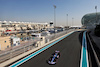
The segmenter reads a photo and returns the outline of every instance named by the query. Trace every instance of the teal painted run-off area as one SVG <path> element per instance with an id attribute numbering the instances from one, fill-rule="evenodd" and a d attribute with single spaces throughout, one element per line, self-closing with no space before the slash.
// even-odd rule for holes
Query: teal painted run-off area
<path id="1" fill-rule="evenodd" d="M 82 54 L 81 59 L 82 57 L 81 62 L 82 60 L 81 65 L 81 67 L 89 67 L 88 64 L 89 66 L 88 62 L 88 58 L 87 51 L 87 45 L 86 34 L 86 30 L 83 34 L 82 47 Z"/>
<path id="2" fill-rule="evenodd" d="M 16 67 L 20 65 L 33 57 L 45 50 L 55 44 L 68 36 L 73 33 L 75 33 L 73 32 L 71 33 L 70 33 L 67 35 L 59 39 L 48 45 L 41 49 L 30 55 L 22 59 L 15 63 L 8 67 Z"/>

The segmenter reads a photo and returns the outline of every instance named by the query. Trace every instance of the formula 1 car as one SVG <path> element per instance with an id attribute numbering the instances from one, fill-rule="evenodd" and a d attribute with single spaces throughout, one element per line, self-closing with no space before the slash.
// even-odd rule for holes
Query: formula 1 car
<path id="1" fill-rule="evenodd" d="M 58 51 L 56 50 L 53 54 L 53 56 L 49 58 L 48 63 L 49 64 L 53 65 L 57 63 L 58 59 L 60 56 L 60 51 Z"/>

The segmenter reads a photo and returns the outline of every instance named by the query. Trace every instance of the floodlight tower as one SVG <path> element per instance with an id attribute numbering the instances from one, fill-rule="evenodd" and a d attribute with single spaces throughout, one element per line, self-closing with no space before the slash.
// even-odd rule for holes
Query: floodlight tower
<path id="1" fill-rule="evenodd" d="M 74 18 L 72 18 L 72 25 L 73 27 L 74 19 Z"/>
<path id="2" fill-rule="evenodd" d="M 55 11 L 56 7 L 57 6 L 53 5 L 54 7 L 54 24 L 56 28 L 56 9 Z"/>
<path id="3" fill-rule="evenodd" d="M 97 6 L 95 6 L 96 12 L 96 26 L 97 24 Z"/>
<path id="4" fill-rule="evenodd" d="M 66 26 L 68 26 L 68 14 L 66 14 Z"/>

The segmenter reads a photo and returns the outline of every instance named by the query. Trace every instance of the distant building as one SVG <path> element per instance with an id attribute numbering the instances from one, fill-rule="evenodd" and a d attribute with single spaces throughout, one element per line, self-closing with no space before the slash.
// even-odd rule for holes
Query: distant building
<path id="1" fill-rule="evenodd" d="M 37 37 L 41 37 L 41 30 L 46 30 L 52 28 L 54 28 L 53 23 L 40 23 L 26 22 L 19 22 L 13 21 L 15 22 L 9 21 L 0 21 L 0 50 L 5 50 L 7 48 L 20 45 L 20 38 L 23 38 L 24 40 L 24 37 L 27 37 L 27 32 L 28 33 L 30 34 L 28 36 L 32 35 L 32 36 Z M 34 30 L 40 31 L 37 33 L 33 33 Z M 19 36 L 17 37 L 13 36 L 15 37 L 9 37 L 11 36 L 14 35 Z M 31 31 L 33 32 L 30 32 Z"/>
<path id="2" fill-rule="evenodd" d="M 90 13 L 83 16 L 81 20 L 82 25 L 87 27 L 88 28 L 93 28 L 97 25 L 100 24 L 100 12 L 96 12 L 98 13 Z"/>
<path id="3" fill-rule="evenodd" d="M 2 34 L 0 31 L 0 38 Z"/>
<path id="4" fill-rule="evenodd" d="M 0 50 L 5 50 L 7 48 L 11 47 L 10 38 L 10 36 L 5 36 L 7 37 L 0 37 Z"/>
<path id="5" fill-rule="evenodd" d="M 17 36 L 12 36 L 11 39 L 11 45 L 12 47 L 20 45 L 20 38 L 16 37 Z"/>
<path id="6" fill-rule="evenodd" d="M 1 31 L 0 36 L 2 35 L 3 36 L 8 36 L 15 35 L 19 34 L 20 30 L 21 32 L 25 32 L 26 33 L 27 31 L 27 33 L 33 30 L 37 30 L 41 32 L 42 30 L 46 30 L 52 28 L 54 28 L 53 23 L 40 23 L 26 22 L 17 22 L 13 21 L 15 22 L 9 21 L 0 21 L 0 33 Z M 23 34 L 23 33 L 22 33 L 22 34 Z"/>
<path id="7" fill-rule="evenodd" d="M 0 31 L 4 31 L 8 30 L 15 31 L 28 30 L 27 28 L 29 28 L 31 30 L 39 30 L 49 28 L 53 28 L 53 23 L 39 23 L 25 22 L 17 22 L 5 21 L 1 21 L 0 24 Z"/>

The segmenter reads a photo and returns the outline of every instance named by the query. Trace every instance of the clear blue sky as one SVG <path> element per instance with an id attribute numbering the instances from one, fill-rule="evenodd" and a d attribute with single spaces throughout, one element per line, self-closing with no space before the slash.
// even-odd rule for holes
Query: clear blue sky
<path id="1" fill-rule="evenodd" d="M 54 21 L 54 9 L 53 5 L 56 5 L 57 6 L 56 11 L 56 21 L 57 25 L 65 25 L 66 23 L 66 14 L 68 14 L 69 25 L 73 24 L 72 23 L 72 18 L 74 18 L 74 25 L 81 25 L 81 20 L 82 16 L 88 13 L 91 13 L 96 11 L 95 8 L 96 5 L 98 9 L 97 10 L 99 13 L 100 11 L 100 0 L 0 0 L 0 21 L 6 20 L 9 21 L 24 21 L 28 22 L 26 21 L 33 22 L 47 22 Z"/>

